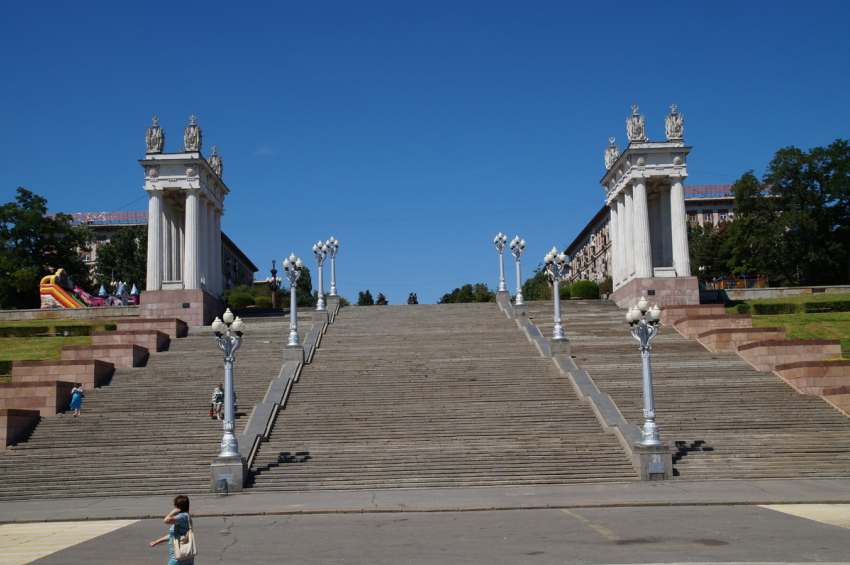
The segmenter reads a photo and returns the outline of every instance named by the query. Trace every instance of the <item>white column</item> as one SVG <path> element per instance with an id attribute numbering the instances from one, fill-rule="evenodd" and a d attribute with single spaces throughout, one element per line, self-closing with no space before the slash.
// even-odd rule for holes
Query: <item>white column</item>
<path id="1" fill-rule="evenodd" d="M 170 228 L 171 232 L 171 280 L 181 280 L 181 263 L 180 226 L 182 222 L 182 212 L 177 208 L 172 206 L 172 215 Z"/>
<path id="2" fill-rule="evenodd" d="M 661 266 L 666 267 L 673 267 L 674 263 L 672 249 L 671 222 L 670 191 L 670 187 L 661 187 L 659 198 L 660 203 L 658 220 L 661 226 L 662 242 L 662 255 Z"/>
<path id="3" fill-rule="evenodd" d="M 635 272 L 635 257 L 634 250 L 635 246 L 634 229 L 634 217 L 632 188 L 629 186 L 624 188 L 625 219 L 624 228 L 624 241 L 625 243 L 623 251 L 625 254 L 625 259 L 624 264 L 626 267 L 624 282 L 631 280 Z"/>
<path id="4" fill-rule="evenodd" d="M 212 202 L 208 202 L 206 209 L 207 220 L 206 224 L 207 228 L 206 233 L 206 248 L 207 278 L 207 290 L 217 297 L 218 293 L 216 289 L 216 278 L 214 254 L 215 240 L 215 235 L 214 216 L 215 206 Z"/>
<path id="5" fill-rule="evenodd" d="M 221 238 L 221 220 L 222 212 L 217 209 L 214 212 L 214 259 L 215 277 L 216 285 L 214 291 L 215 296 L 220 296 L 223 291 L 224 286 L 223 282 L 222 261 Z"/>
<path id="6" fill-rule="evenodd" d="M 186 195 L 185 234 L 183 279 L 184 289 L 200 289 L 200 249 L 199 245 L 200 231 L 199 213 L 200 209 L 200 197 L 198 189 L 184 190 Z"/>
<path id="7" fill-rule="evenodd" d="M 626 263 L 626 249 L 627 243 L 625 227 L 625 198 L 622 193 L 617 196 L 616 203 L 618 214 L 618 222 L 616 236 L 620 243 L 617 248 L 615 257 L 616 287 L 621 286 L 626 275 L 627 268 Z"/>
<path id="8" fill-rule="evenodd" d="M 617 270 L 619 269 L 617 255 L 618 249 L 621 244 L 618 232 L 619 217 L 616 198 L 609 204 L 610 210 L 609 231 L 610 243 L 609 268 L 608 270 L 613 282 L 615 289 L 618 285 L 618 281 Z"/>
<path id="9" fill-rule="evenodd" d="M 684 198 L 683 177 L 671 177 L 670 208 L 671 235 L 673 252 L 673 263 L 677 276 L 691 276 L 689 257 L 687 226 L 687 221 Z"/>
<path id="10" fill-rule="evenodd" d="M 634 238 L 635 272 L 635 278 L 646 278 L 652 276 L 652 261 L 647 202 L 646 182 L 645 178 L 634 178 L 632 183 L 633 203 L 633 219 L 632 223 Z"/>
<path id="11" fill-rule="evenodd" d="M 208 258 L 207 254 L 208 240 L 208 227 L 207 202 L 205 197 L 201 194 L 199 197 L 199 230 L 198 253 L 199 275 L 201 282 L 201 288 L 207 287 L 209 283 L 208 272 Z"/>
<path id="12" fill-rule="evenodd" d="M 156 291 L 161 290 L 163 249 L 162 242 L 163 222 L 162 203 L 162 193 L 158 191 L 149 192 L 148 229 L 148 245 L 146 290 L 151 291 Z"/>
<path id="13" fill-rule="evenodd" d="M 163 280 L 168 281 L 174 280 L 173 277 L 172 260 L 173 244 L 172 238 L 173 232 L 173 210 L 171 205 L 167 200 L 163 202 L 164 220 L 162 228 L 163 228 Z"/>

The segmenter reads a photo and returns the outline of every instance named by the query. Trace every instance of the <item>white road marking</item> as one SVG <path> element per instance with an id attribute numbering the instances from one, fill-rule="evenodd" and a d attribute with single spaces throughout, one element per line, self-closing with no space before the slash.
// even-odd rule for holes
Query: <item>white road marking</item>
<path id="1" fill-rule="evenodd" d="M 0 565 L 24 565 L 45 556 L 132 524 L 138 520 L 114 520 L 104 521 L 55 522 L 0 525 Z"/>

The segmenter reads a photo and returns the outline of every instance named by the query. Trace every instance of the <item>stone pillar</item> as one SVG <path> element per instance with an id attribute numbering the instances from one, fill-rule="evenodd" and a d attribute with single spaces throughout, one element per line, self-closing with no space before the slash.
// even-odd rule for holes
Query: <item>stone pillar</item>
<path id="1" fill-rule="evenodd" d="M 660 203 L 658 220 L 661 227 L 660 231 L 662 235 L 661 247 L 662 251 L 661 266 L 666 267 L 674 267 L 673 258 L 671 234 L 670 191 L 670 187 L 662 187 L 659 194 L 659 199 Z"/>
<path id="2" fill-rule="evenodd" d="M 181 275 L 181 257 L 182 253 L 181 238 L 182 212 L 177 208 L 172 206 L 171 239 L 171 267 L 172 281 L 182 280 Z"/>
<path id="3" fill-rule="evenodd" d="M 616 204 L 618 212 L 618 222 L 616 236 L 620 243 L 617 247 L 615 258 L 615 286 L 619 287 L 623 282 L 625 278 L 627 269 L 625 260 L 626 252 L 625 212 L 625 198 L 622 194 L 617 196 L 616 200 Z"/>
<path id="4" fill-rule="evenodd" d="M 198 189 L 184 190 L 186 195 L 185 232 L 183 279 L 184 289 L 200 289 L 200 267 L 199 263 L 200 255 L 200 223 L 199 219 L 200 209 L 200 197 Z"/>
<path id="5" fill-rule="evenodd" d="M 619 221 L 617 205 L 617 201 L 615 200 L 609 204 L 610 210 L 609 230 L 610 244 L 609 273 L 612 278 L 615 288 L 618 283 L 617 271 L 619 263 L 617 256 L 618 249 L 621 244 L 617 229 Z"/>
<path id="6" fill-rule="evenodd" d="M 671 177 L 670 206 L 670 216 L 673 262 L 678 277 L 691 276 L 689 257 L 687 226 L 687 220 L 684 200 L 683 177 Z"/>
<path id="7" fill-rule="evenodd" d="M 221 236 L 221 220 L 222 212 L 217 209 L 214 212 L 214 245 L 213 243 L 215 277 L 216 285 L 214 291 L 216 296 L 220 296 L 224 288 L 223 280 L 222 261 Z"/>
<path id="8" fill-rule="evenodd" d="M 207 208 L 208 204 L 206 198 L 202 195 L 199 196 L 199 229 L 198 254 L 199 275 L 201 283 L 201 288 L 205 288 L 209 286 L 208 269 L 208 258 L 207 254 L 208 238 L 208 221 Z"/>
<path id="9" fill-rule="evenodd" d="M 162 241 L 163 229 L 163 204 L 161 191 L 150 191 L 149 196 L 148 225 L 148 245 L 146 290 L 151 291 L 156 291 L 161 290 L 161 286 L 163 271 L 163 245 Z"/>
<path id="10" fill-rule="evenodd" d="M 206 209 L 207 219 L 206 246 L 207 280 L 207 290 L 217 297 L 220 295 L 217 289 L 214 252 L 215 246 L 215 206 L 212 202 L 208 202 Z"/>
<path id="11" fill-rule="evenodd" d="M 633 218 L 632 225 L 634 245 L 635 267 L 635 278 L 652 278 L 652 260 L 647 201 L 646 180 L 642 178 L 634 178 L 632 186 L 633 200 Z"/>
<path id="12" fill-rule="evenodd" d="M 174 280 L 173 273 L 172 257 L 173 251 L 173 219 L 174 212 L 170 202 L 164 200 L 163 205 L 164 212 L 163 233 L 163 280 L 170 281 Z"/>
<path id="13" fill-rule="evenodd" d="M 635 261 L 634 248 L 635 244 L 634 235 L 634 220 L 633 197 L 631 187 L 624 187 L 625 218 L 624 229 L 624 244 L 623 252 L 625 255 L 625 259 L 624 263 L 626 270 L 623 280 L 624 282 L 631 279 L 635 271 Z"/>

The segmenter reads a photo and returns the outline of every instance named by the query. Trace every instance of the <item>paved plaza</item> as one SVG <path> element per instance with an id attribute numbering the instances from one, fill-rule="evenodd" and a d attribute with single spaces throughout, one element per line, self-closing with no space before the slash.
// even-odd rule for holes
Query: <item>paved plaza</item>
<path id="1" fill-rule="evenodd" d="M 192 508 L 201 551 L 195 563 L 508 563 L 632 563 L 763 562 L 767 563 L 850 562 L 850 480 L 678 481 L 531 487 L 251 494 L 192 497 Z M 121 554 L 120 563 L 165 563 L 168 553 L 162 546 L 150 549 L 146 544 L 166 533 L 161 519 L 170 507 L 170 498 L 154 496 L 75 499 L 0 503 L 0 564 L 107 564 Z"/>

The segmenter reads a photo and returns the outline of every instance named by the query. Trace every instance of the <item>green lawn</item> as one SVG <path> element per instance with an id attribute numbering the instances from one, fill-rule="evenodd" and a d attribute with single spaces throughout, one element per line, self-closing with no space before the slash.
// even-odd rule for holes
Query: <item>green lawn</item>
<path id="1" fill-rule="evenodd" d="M 94 331 L 105 331 L 107 325 L 114 326 L 117 320 L 105 319 L 92 320 L 88 319 L 45 319 L 43 320 L 0 321 L 0 326 L 17 327 L 34 327 L 45 326 L 49 327 L 62 326 L 91 326 Z"/>
<path id="2" fill-rule="evenodd" d="M 815 302 L 833 302 L 846 301 L 850 300 L 850 293 L 818 293 L 816 294 L 808 294 L 784 297 L 782 298 L 772 298 L 735 302 L 735 304 L 745 303 L 750 304 L 754 304 L 759 303 L 763 304 L 776 303 L 792 303 Z M 726 310 L 730 313 L 735 313 L 733 305 Z"/>
<path id="3" fill-rule="evenodd" d="M 78 336 L 76 337 L 38 337 L 16 338 L 0 338 L 0 361 L 47 360 L 61 360 L 61 347 L 67 345 L 90 345 L 92 337 L 88 336 Z"/>
<path id="4" fill-rule="evenodd" d="M 850 312 L 834 312 L 832 313 L 811 313 L 768 315 L 753 315 L 753 327 L 785 327 L 787 339 L 841 339 L 843 357 L 850 358 Z"/>

